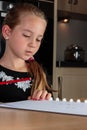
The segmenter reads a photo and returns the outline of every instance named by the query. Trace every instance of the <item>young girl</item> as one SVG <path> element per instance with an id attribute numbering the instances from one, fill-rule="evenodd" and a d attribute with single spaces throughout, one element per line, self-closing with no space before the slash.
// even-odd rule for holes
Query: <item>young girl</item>
<path id="1" fill-rule="evenodd" d="M 35 6 L 31 4 L 25 3 L 19 3 L 21 4 L 16 4 L 13 8 L 9 10 L 4 20 L 2 28 L 2 35 L 6 42 L 6 46 L 5 51 L 3 55 L 0 60 L 0 102 L 8 102 L 24 100 L 30 99 L 33 100 L 49 100 L 51 96 L 51 89 L 47 82 L 45 73 L 44 72 L 42 68 L 35 60 L 33 56 L 38 50 L 41 44 L 47 24 L 47 21 L 43 12 Z"/>

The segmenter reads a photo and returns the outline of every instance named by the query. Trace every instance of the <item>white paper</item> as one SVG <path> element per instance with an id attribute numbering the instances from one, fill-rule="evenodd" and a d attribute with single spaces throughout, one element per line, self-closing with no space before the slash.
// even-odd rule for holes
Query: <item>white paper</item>
<path id="1" fill-rule="evenodd" d="M 47 100 L 41 101 L 37 101 L 28 100 L 24 101 L 16 102 L 8 103 L 4 103 L 0 104 L 0 107 L 17 108 L 16 109 L 32 110 L 39 111 L 50 112 L 57 113 L 70 114 L 79 115 L 83 115 L 87 116 L 87 103 L 79 102 L 80 103 L 74 102 L 70 102 L 56 101 L 52 100 L 54 101 L 45 101 Z"/>

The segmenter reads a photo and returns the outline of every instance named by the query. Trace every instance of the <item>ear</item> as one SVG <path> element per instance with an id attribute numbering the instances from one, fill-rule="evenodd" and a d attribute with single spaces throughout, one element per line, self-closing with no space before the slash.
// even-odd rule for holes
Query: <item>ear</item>
<path id="1" fill-rule="evenodd" d="M 5 39 L 9 39 L 9 38 L 11 31 L 10 27 L 7 25 L 3 25 L 2 30 L 2 34 Z"/>

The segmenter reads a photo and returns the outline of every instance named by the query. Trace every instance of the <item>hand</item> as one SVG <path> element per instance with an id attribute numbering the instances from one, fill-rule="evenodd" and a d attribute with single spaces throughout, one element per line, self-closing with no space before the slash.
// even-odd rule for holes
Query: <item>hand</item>
<path id="1" fill-rule="evenodd" d="M 28 97 L 29 101 L 30 99 L 33 100 L 49 100 L 51 97 L 51 93 L 49 93 L 45 90 L 38 90 L 38 89 L 34 91 L 33 95 Z"/>

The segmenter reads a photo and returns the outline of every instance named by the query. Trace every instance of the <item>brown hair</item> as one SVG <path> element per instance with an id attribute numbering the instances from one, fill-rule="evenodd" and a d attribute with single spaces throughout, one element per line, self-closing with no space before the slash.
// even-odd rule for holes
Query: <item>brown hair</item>
<path id="1" fill-rule="evenodd" d="M 7 24 L 11 29 L 15 29 L 13 28 L 20 23 L 20 16 L 23 14 L 28 12 L 29 15 L 29 13 L 37 16 L 43 19 L 47 22 L 46 16 L 45 15 L 43 11 L 42 11 L 37 7 L 31 4 L 27 3 L 20 3 L 22 4 L 18 3 L 20 4 L 16 4 L 16 6 L 15 6 L 11 9 L 9 10 L 4 20 L 3 24 Z M 29 71 L 30 73 L 33 77 L 34 78 L 31 91 L 31 95 L 32 95 L 35 89 L 46 90 L 46 89 L 50 91 L 52 90 L 50 86 L 48 84 L 46 77 L 46 75 L 42 67 L 41 65 L 40 67 L 40 63 L 39 65 L 36 60 L 32 60 L 28 62 Z"/>
<path id="2" fill-rule="evenodd" d="M 3 22 L 3 24 L 5 24 L 10 25 L 8 26 L 12 29 L 17 25 L 20 23 L 20 16 L 25 13 L 26 13 L 30 14 L 35 15 L 45 20 L 46 22 L 47 20 L 47 19 L 43 11 L 41 11 L 38 7 L 33 5 L 34 4 L 24 3 L 19 3 L 15 5 L 14 4 L 13 8 L 9 9 L 5 18 Z"/>

